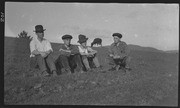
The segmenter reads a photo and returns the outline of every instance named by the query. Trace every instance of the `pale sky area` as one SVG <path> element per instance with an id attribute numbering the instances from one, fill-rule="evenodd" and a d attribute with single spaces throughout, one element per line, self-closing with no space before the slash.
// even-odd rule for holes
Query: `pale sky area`
<path id="1" fill-rule="evenodd" d="M 28 32 L 32 37 L 37 37 L 33 31 L 35 29 L 35 25 L 43 25 L 44 29 L 46 29 L 45 34 L 45 38 L 52 42 L 62 43 L 61 37 L 65 34 L 69 34 L 73 36 L 72 43 L 77 44 L 79 34 L 84 34 L 89 38 L 88 45 L 97 37 L 102 38 L 102 45 L 110 45 L 113 41 L 112 34 L 119 31 L 123 36 L 122 41 L 124 41 L 128 44 L 133 44 L 148 47 L 153 47 L 162 50 L 179 50 L 179 4 L 148 4 L 139 3 L 141 4 L 121 3 L 67 3 L 55 2 L 57 3 L 49 2 L 5 2 L 5 36 L 17 37 L 20 32 L 24 30 Z"/>

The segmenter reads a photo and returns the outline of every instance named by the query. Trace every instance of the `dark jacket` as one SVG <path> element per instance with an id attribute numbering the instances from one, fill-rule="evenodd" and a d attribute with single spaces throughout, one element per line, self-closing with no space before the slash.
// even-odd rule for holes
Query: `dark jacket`
<path id="1" fill-rule="evenodd" d="M 69 47 L 66 47 L 64 44 L 60 46 L 60 49 L 66 50 L 70 50 L 71 52 L 71 53 L 63 51 L 59 51 L 60 53 L 60 55 L 70 56 L 71 55 L 79 54 L 79 50 L 77 46 L 70 44 Z"/>
<path id="2" fill-rule="evenodd" d="M 117 44 L 113 43 L 112 43 L 109 49 L 109 53 L 114 55 L 118 55 L 124 57 L 129 55 L 130 51 L 128 48 L 127 44 L 125 42 L 121 41 Z"/>

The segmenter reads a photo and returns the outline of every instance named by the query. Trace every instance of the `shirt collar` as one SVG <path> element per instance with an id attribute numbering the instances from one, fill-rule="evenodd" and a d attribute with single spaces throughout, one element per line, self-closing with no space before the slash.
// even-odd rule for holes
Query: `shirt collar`
<path id="1" fill-rule="evenodd" d="M 40 40 L 37 38 L 36 38 L 36 41 L 41 42 L 42 42 L 46 39 L 44 37 L 42 41 L 38 41 Z"/>
<path id="2" fill-rule="evenodd" d="M 70 48 L 71 44 L 68 46 L 64 44 L 64 45 L 68 50 Z"/>
<path id="3" fill-rule="evenodd" d="M 79 46 L 83 49 L 86 49 L 87 47 L 88 46 L 84 47 L 81 45 Z"/>
<path id="4" fill-rule="evenodd" d="M 119 46 L 120 42 L 120 40 L 118 43 L 114 43 L 114 46 Z"/>

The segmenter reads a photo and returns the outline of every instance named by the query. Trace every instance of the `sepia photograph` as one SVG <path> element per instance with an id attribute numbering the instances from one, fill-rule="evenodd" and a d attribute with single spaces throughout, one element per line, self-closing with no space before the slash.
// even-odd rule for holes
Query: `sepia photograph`
<path id="1" fill-rule="evenodd" d="M 175 3 L 102 3 L 68 2 L 4 2 L 4 13 L 1 12 L 1 23 L 4 22 L 4 99 L 4 105 L 82 105 L 105 106 L 165 106 L 178 107 L 179 53 L 179 4 Z M 4 15 L 4 21 L 2 21 L 2 15 Z"/>

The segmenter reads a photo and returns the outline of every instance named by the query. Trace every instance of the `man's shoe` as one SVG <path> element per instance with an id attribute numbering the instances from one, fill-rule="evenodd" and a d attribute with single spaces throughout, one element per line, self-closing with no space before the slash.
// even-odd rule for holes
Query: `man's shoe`
<path id="1" fill-rule="evenodd" d="M 71 70 L 70 69 L 66 69 L 66 72 L 69 76 L 71 74 Z"/>
<path id="2" fill-rule="evenodd" d="M 108 71 L 112 71 L 117 70 L 113 67 L 109 68 L 111 69 L 108 69 Z"/>
<path id="3" fill-rule="evenodd" d="M 57 76 L 57 71 L 55 70 L 52 71 L 53 77 Z"/>
<path id="4" fill-rule="evenodd" d="M 42 74 L 43 77 L 49 77 L 50 75 L 47 71 L 43 71 Z"/>
<path id="5" fill-rule="evenodd" d="M 71 70 L 69 69 L 62 68 L 61 71 L 62 74 L 71 74 Z"/>
<path id="6" fill-rule="evenodd" d="M 87 72 L 93 72 L 93 69 L 89 68 L 88 70 L 87 68 Z"/>
<path id="7" fill-rule="evenodd" d="M 116 71 L 119 71 L 120 65 L 117 65 L 116 67 Z"/>
<path id="8" fill-rule="evenodd" d="M 129 71 L 132 70 L 130 67 L 126 66 L 125 69 Z"/>

